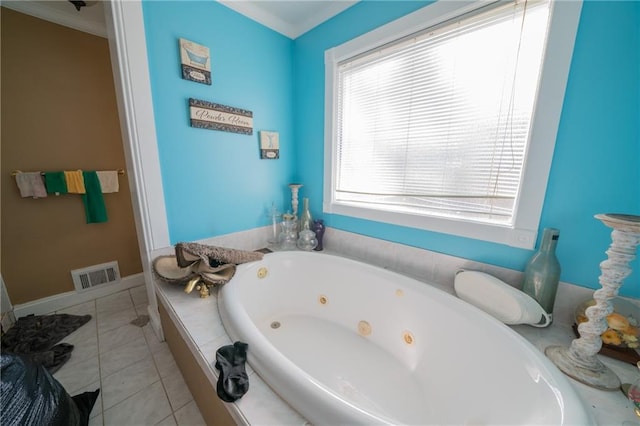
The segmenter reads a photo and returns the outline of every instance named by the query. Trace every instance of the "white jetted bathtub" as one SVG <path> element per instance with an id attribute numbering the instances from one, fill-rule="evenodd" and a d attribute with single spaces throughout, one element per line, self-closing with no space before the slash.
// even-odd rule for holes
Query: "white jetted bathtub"
<path id="1" fill-rule="evenodd" d="M 249 343 L 248 360 L 255 371 L 290 405 L 315 425 L 380 424 L 532 425 L 593 424 L 593 420 L 567 378 L 540 352 L 514 331 L 472 306 L 434 287 L 386 270 L 340 257 L 312 252 L 277 252 L 266 255 L 263 260 L 239 266 L 236 275 L 220 292 L 219 305 L 223 323 L 230 337 Z"/>

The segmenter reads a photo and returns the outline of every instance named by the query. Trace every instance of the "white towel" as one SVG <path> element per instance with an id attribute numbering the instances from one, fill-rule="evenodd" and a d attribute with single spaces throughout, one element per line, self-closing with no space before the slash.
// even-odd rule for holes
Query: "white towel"
<path id="1" fill-rule="evenodd" d="M 96 171 L 103 193 L 114 193 L 119 191 L 119 187 L 118 172 L 116 171 Z"/>
<path id="2" fill-rule="evenodd" d="M 47 195 L 43 179 L 41 172 L 19 172 L 14 176 L 22 198 L 27 197 L 40 198 L 47 197 Z"/>

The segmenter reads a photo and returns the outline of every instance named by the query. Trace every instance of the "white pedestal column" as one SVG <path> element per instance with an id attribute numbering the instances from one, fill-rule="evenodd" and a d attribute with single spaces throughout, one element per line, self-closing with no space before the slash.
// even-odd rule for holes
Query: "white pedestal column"
<path id="1" fill-rule="evenodd" d="M 636 249 L 640 242 L 640 216 L 613 214 L 600 214 L 594 216 L 612 229 L 612 243 L 607 251 L 608 259 L 600 263 L 601 273 L 599 280 L 602 288 L 594 292 L 595 305 L 588 308 L 585 313 L 588 320 L 577 327 L 581 338 L 574 339 L 569 348 L 558 346 L 550 346 L 545 349 L 545 353 L 561 371 L 573 378 L 587 385 L 604 390 L 617 390 L 620 386 L 620 381 L 616 374 L 606 366 L 596 357 L 602 346 L 601 334 L 605 332 L 608 327 L 606 317 L 614 311 L 611 301 L 617 294 L 625 279 L 631 272 L 630 263 L 635 257 Z"/>

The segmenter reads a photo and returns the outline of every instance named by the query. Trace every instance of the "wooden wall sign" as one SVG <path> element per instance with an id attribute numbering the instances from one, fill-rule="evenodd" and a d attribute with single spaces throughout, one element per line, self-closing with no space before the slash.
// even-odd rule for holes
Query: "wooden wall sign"
<path id="1" fill-rule="evenodd" d="M 189 100 L 191 125 L 193 127 L 237 133 L 249 135 L 253 135 L 253 112 L 242 109 L 190 98 Z"/>

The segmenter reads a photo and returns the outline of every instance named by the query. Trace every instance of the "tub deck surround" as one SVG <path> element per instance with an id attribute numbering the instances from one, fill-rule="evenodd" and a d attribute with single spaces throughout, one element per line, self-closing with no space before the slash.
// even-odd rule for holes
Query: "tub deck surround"
<path id="1" fill-rule="evenodd" d="M 188 346 L 198 360 L 203 372 L 214 386 L 217 381 L 218 373 L 215 367 L 215 352 L 221 346 L 233 343 L 223 327 L 218 311 L 218 291 L 206 299 L 200 299 L 196 294 L 186 295 L 181 288 L 163 283 L 157 282 L 157 293 Z M 226 406 L 238 424 L 255 424 L 304 425 L 306 420 L 285 402 L 247 364 L 250 384 L 249 392 L 240 400 Z M 605 392 L 594 389 L 573 380 L 569 379 L 587 406 L 593 413 L 598 424 L 607 425 L 620 425 L 625 421 L 636 421 L 630 402 L 619 392 Z M 567 345 L 574 337 L 571 328 L 556 321 L 547 329 L 538 329 L 524 325 L 511 327 L 531 342 L 541 353 L 548 344 L 560 344 Z M 637 374 L 632 365 L 601 356 L 602 361 L 615 371 L 624 382 L 631 382 Z M 561 291 L 567 291 L 567 284 L 561 284 Z"/>
<path id="2" fill-rule="evenodd" d="M 440 254 L 340 231 L 332 230 L 332 246 L 324 251 L 335 254 L 337 248 L 345 250 L 347 256 L 392 269 L 405 266 L 404 274 L 426 281 L 438 277 L 439 281 L 428 283 L 453 295 L 453 275 L 456 269 L 463 267 L 488 272 L 508 282 L 517 282 L 522 273 Z M 181 289 L 158 281 L 156 287 L 158 295 L 183 337 L 198 360 L 203 372 L 215 387 L 217 372 L 214 367 L 216 350 L 221 346 L 232 343 L 220 321 L 217 302 L 217 291 L 206 302 L 195 295 L 186 295 Z M 241 399 L 232 404 L 225 404 L 238 424 L 282 424 L 303 425 L 305 420 L 266 385 L 260 376 L 249 367 L 250 391 Z M 573 321 L 573 310 L 578 302 L 591 296 L 593 291 L 561 282 L 554 312 L 554 323 L 549 328 L 539 329 L 524 325 L 511 327 L 542 352 L 546 346 L 553 344 L 568 345 L 574 337 L 570 326 Z M 630 403 L 621 392 L 603 392 L 568 379 L 588 407 L 593 413 L 598 424 L 621 424 L 625 421 L 637 421 Z M 199 242 L 248 250 L 263 246 L 265 236 L 269 235 L 269 227 L 243 232 L 238 240 L 231 235 Z M 630 382 L 637 377 L 637 370 L 631 365 L 605 357 L 600 357 L 602 361 L 615 371 L 623 382 Z M 172 247 L 153 253 L 157 255 L 172 253 Z M 356 250 L 349 251 L 349 243 L 355 235 L 355 242 L 350 245 Z"/>

